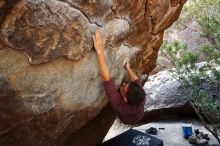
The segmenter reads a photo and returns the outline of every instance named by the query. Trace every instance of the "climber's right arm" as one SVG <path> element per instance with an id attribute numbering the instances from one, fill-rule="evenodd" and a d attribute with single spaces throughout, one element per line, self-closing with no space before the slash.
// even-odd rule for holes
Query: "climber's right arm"
<path id="1" fill-rule="evenodd" d="M 130 67 L 130 66 L 129 62 L 127 62 L 124 67 L 128 73 L 132 81 L 138 80 L 138 78 L 136 74 L 134 73 Z"/>
<path id="2" fill-rule="evenodd" d="M 105 59 L 104 52 L 104 40 L 103 35 L 100 29 L 101 28 L 97 28 L 95 34 L 93 36 L 94 48 L 95 46 L 97 58 L 98 62 L 99 70 L 103 81 L 108 81 L 110 80 L 110 76 L 107 66 Z"/>

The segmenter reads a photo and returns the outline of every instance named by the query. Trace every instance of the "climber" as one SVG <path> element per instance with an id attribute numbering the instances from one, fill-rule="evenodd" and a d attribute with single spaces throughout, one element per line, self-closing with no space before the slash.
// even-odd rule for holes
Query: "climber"
<path id="1" fill-rule="evenodd" d="M 102 79 L 104 83 L 104 88 L 107 96 L 111 104 L 113 109 L 118 116 L 121 121 L 126 124 L 134 124 L 141 120 L 144 114 L 144 110 L 145 96 L 146 96 L 145 92 L 142 87 L 140 81 L 134 72 L 132 71 L 128 62 L 124 65 L 124 68 L 128 73 L 131 79 L 131 82 L 127 84 L 124 83 L 119 89 L 118 91 L 116 88 L 114 82 L 110 77 L 110 76 L 105 59 L 104 52 L 104 38 L 100 28 L 97 28 L 95 33 L 93 36 L 93 40 L 97 58 L 98 62 L 99 69 Z"/>

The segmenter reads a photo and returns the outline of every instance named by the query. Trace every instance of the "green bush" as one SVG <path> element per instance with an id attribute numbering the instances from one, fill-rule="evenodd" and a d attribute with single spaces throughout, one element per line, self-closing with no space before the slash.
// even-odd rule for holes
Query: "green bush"
<path id="1" fill-rule="evenodd" d="M 201 54 L 202 54 L 207 57 L 207 61 L 210 62 L 212 61 L 216 63 L 216 64 L 220 64 L 220 51 L 216 49 L 212 46 L 208 44 L 204 44 L 206 45 L 202 45 L 199 50 Z"/>
<path id="2" fill-rule="evenodd" d="M 208 127 L 204 119 L 211 121 L 213 117 L 220 119 L 220 101 L 215 99 L 213 95 L 210 95 L 209 86 L 215 90 L 220 90 L 220 0 L 188 0 L 186 4 L 183 9 L 184 13 L 189 13 L 191 17 L 195 19 L 201 27 L 202 31 L 200 34 L 208 38 L 210 44 L 202 44 L 198 51 L 193 52 L 187 50 L 187 44 L 177 40 L 170 42 L 165 41 L 161 48 L 162 55 L 166 57 L 173 65 L 176 69 L 171 69 L 172 76 L 180 82 L 182 86 L 185 90 L 188 95 L 188 99 L 193 106 L 198 115 L 205 125 L 212 133 L 217 139 L 220 143 L 220 139 L 217 131 L 220 129 L 220 123 L 215 124 L 211 124 L 213 128 L 208 128 Z M 199 64 L 201 65 L 196 64 L 197 60 L 200 56 L 204 56 L 205 62 Z M 186 26 L 186 23 L 181 25 Z M 203 86 L 208 85 L 208 88 Z M 182 20 L 181 23 L 185 23 Z M 219 69 L 215 68 L 219 66 Z"/>
<path id="3" fill-rule="evenodd" d="M 211 111 L 216 114 L 220 116 L 220 111 L 219 109 L 220 105 L 220 101 L 214 101 L 209 93 L 209 92 L 204 89 L 201 88 L 201 82 L 205 82 L 209 84 L 213 84 L 220 87 L 220 70 L 216 70 L 216 66 L 220 65 L 219 61 L 220 57 L 220 51 L 215 49 L 210 45 L 203 45 L 197 52 L 187 51 L 187 46 L 185 43 L 181 43 L 181 42 L 176 40 L 171 42 L 166 42 L 163 44 L 161 49 L 162 55 L 169 59 L 171 61 L 175 68 L 171 70 L 173 77 L 180 81 L 180 82 L 183 86 L 188 94 L 189 99 L 193 101 L 195 105 L 206 111 Z M 197 63 L 196 65 L 197 60 L 200 55 L 205 55 L 207 58 L 206 62 L 198 67 Z"/>
<path id="4" fill-rule="evenodd" d="M 220 32 L 219 30 L 216 34 L 215 32 L 215 41 L 218 48 L 220 48 Z"/>
<path id="5" fill-rule="evenodd" d="M 202 28 L 202 29 L 204 33 L 210 40 L 214 44 L 216 48 L 220 48 L 220 0 L 188 0 L 188 1 L 185 7 L 186 7 L 185 9 L 193 16 Z"/>

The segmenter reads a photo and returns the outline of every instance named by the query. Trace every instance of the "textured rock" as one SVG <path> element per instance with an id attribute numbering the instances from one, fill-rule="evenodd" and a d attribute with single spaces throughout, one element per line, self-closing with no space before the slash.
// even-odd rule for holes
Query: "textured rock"
<path id="1" fill-rule="evenodd" d="M 178 114 L 186 116 L 194 116 L 196 115 L 193 109 L 189 103 L 188 103 L 186 94 L 178 81 L 172 77 L 169 71 L 165 70 L 158 73 L 149 77 L 147 82 L 145 83 L 144 87 L 145 91 L 148 96 L 146 99 L 145 108 L 145 113 L 144 117 L 142 121 L 146 123 L 146 122 L 150 122 L 153 120 L 162 118 L 166 118 L 170 116 L 176 115 Z"/>
<path id="2" fill-rule="evenodd" d="M 80 145 L 80 141 L 84 141 L 84 138 L 78 139 L 76 134 L 81 132 L 80 128 L 89 126 L 88 122 L 98 115 L 107 102 L 102 85 L 98 70 L 95 53 L 93 50 L 92 35 L 96 27 L 100 26 L 105 34 L 106 41 L 105 48 L 105 53 L 111 76 L 115 79 L 116 84 L 119 86 L 124 76 L 124 70 L 121 64 L 126 57 L 132 58 L 132 65 L 136 71 L 140 76 L 151 71 L 154 68 L 158 50 L 163 40 L 163 31 L 171 25 L 178 17 L 185 0 L 118 0 L 39 0 L 35 1 L 31 0 L 14 0 L 6 1 L 4 0 L 0 2 L 0 110 L 0 145 L 17 146 L 45 146 L 71 144 L 71 136 L 76 137 L 75 145 Z M 112 120 L 100 119 L 100 123 L 98 119 L 96 124 L 107 124 L 102 126 L 106 133 Z M 101 141 L 104 136 L 104 134 L 94 140 L 93 144 Z M 100 132 L 92 130 L 93 131 L 82 130 L 89 135 Z"/>
<path id="3" fill-rule="evenodd" d="M 165 71 L 158 72 L 157 74 L 150 76 L 144 86 L 145 91 L 148 96 L 148 98 L 146 98 L 145 109 L 145 117 L 143 121 L 149 121 L 155 118 L 161 117 L 169 115 L 178 114 L 191 115 L 195 114 L 194 110 L 188 102 L 187 98 L 187 94 L 181 86 L 181 85 L 176 79 L 172 77 L 171 73 L 167 70 L 163 70 Z M 220 99 L 220 92 L 219 87 L 217 84 L 211 83 L 204 79 L 200 79 L 200 89 L 206 91 L 213 101 L 219 101 Z M 209 119 L 212 123 L 219 123 L 219 118 L 214 118 L 210 116 Z M 195 64 L 199 67 L 206 63 L 202 62 Z M 220 67 L 216 65 L 215 68 L 220 71 Z M 207 75 L 212 76 L 211 75 L 210 71 L 207 71 Z M 214 113 L 211 114 L 214 115 Z"/>
<path id="4" fill-rule="evenodd" d="M 149 77 L 147 82 L 145 83 L 144 88 L 144 89 L 146 93 L 149 97 L 146 99 L 145 110 L 147 112 L 153 110 L 161 109 L 166 108 L 171 108 L 180 107 L 186 105 L 187 101 L 187 97 L 186 94 L 181 86 L 181 85 L 177 80 L 173 78 L 169 72 L 169 71 L 166 70 Z"/>

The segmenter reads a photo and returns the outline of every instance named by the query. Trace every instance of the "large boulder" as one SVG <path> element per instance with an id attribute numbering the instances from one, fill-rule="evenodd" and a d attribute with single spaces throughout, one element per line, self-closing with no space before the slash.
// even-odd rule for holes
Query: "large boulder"
<path id="1" fill-rule="evenodd" d="M 0 145 L 15 146 L 62 146 L 68 143 L 70 145 L 85 145 L 85 139 L 93 139 L 89 141 L 89 145 L 94 145 L 101 141 L 113 121 L 114 116 L 109 110 L 105 110 L 100 114 L 101 110 L 107 105 L 107 99 L 103 91 L 102 82 L 100 78 L 95 54 L 93 47 L 92 36 L 97 26 L 100 26 L 105 34 L 106 41 L 105 46 L 105 53 L 111 76 L 119 86 L 124 76 L 124 70 L 121 64 L 127 56 L 132 59 L 131 63 L 138 75 L 148 73 L 154 68 L 157 57 L 157 53 L 163 41 L 163 32 L 167 28 L 178 18 L 182 7 L 186 0 L 91 0 L 2 0 L 0 3 L 0 110 Z M 97 129 L 102 123 L 101 130 Z M 74 136 L 74 141 L 69 140 Z M 96 129 L 92 128 L 96 124 Z"/>
<path id="2" fill-rule="evenodd" d="M 189 115 L 187 116 L 195 115 L 195 113 L 193 109 L 188 102 L 187 97 L 187 95 L 185 91 L 182 87 L 180 83 L 174 78 L 168 70 L 164 70 L 164 71 L 159 72 L 155 75 L 149 76 L 148 80 L 145 84 L 144 87 L 145 93 L 146 91 L 147 96 L 145 104 L 145 115 L 143 119 L 144 122 L 148 122 L 154 120 L 152 119 L 164 118 L 175 115 L 180 114 Z"/>
<path id="3" fill-rule="evenodd" d="M 145 116 L 143 120 L 145 122 L 152 121 L 150 120 L 161 118 L 167 117 L 167 116 L 179 114 L 191 116 L 195 115 L 195 111 L 191 105 L 188 101 L 188 97 L 190 93 L 185 93 L 191 91 L 186 91 L 181 85 L 179 81 L 177 81 L 177 76 L 174 78 L 172 73 L 168 70 L 164 70 L 164 71 L 159 72 L 155 75 L 149 76 L 148 80 L 145 84 L 144 87 L 145 93 L 146 91 L 147 96 L 145 104 Z M 220 101 L 220 89 L 219 91 L 220 86 L 216 83 L 213 83 L 203 78 L 202 77 L 199 81 L 199 88 L 202 90 L 206 91 L 210 97 L 211 100 L 216 101 Z M 206 116 L 210 116 L 210 117 L 207 117 L 210 122 L 211 120 L 211 123 L 220 123 L 218 115 L 214 118 L 215 113 L 213 113 L 207 110 L 207 109 L 202 108 L 199 110 L 203 111 L 203 114 L 207 111 L 209 115 L 204 115 Z M 207 63 L 203 62 L 200 62 L 202 63 L 197 63 L 198 68 L 203 67 L 201 66 Z M 211 77 L 212 75 L 211 71 L 206 71 L 207 75 Z M 220 70 L 220 68 L 218 65 L 214 65 L 216 70 Z M 191 102 L 195 105 L 197 103 L 193 102 Z M 212 116 L 211 118 L 210 113 L 212 113 L 213 118 Z"/>
<path id="4" fill-rule="evenodd" d="M 158 73 L 149 77 L 147 82 L 145 83 L 144 88 L 145 91 L 147 95 L 145 107 L 145 111 L 149 111 L 166 108 L 179 107 L 186 105 L 187 101 L 187 95 L 186 93 L 179 82 L 174 78 L 168 70 L 166 70 Z"/>

